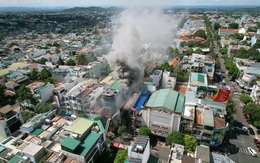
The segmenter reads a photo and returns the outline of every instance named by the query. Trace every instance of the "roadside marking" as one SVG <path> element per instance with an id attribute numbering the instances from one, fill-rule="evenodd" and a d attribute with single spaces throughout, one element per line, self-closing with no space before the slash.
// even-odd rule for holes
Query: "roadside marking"
<path id="1" fill-rule="evenodd" d="M 241 143 L 245 144 L 244 143 L 243 141 L 235 140 L 229 140 L 232 141 Z"/>

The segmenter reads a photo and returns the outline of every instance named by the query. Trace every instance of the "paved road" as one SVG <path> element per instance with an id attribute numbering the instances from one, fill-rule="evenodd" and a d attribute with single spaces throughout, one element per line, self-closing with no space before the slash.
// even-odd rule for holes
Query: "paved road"
<path id="1" fill-rule="evenodd" d="M 230 158 L 237 163 L 260 163 L 260 154 L 259 157 L 253 157 L 249 152 L 246 147 L 251 147 L 258 151 L 258 150 L 255 146 L 253 140 L 255 136 L 243 131 L 242 131 L 241 127 L 243 126 L 250 127 L 250 124 L 244 119 L 242 115 L 243 111 L 241 107 L 241 103 L 239 99 L 239 96 L 237 95 L 232 94 L 232 99 L 235 105 L 234 107 L 235 107 L 236 112 L 234 115 L 234 119 L 237 121 L 232 128 L 228 131 L 225 139 L 230 143 L 224 144 L 223 145 L 221 151 L 228 155 L 229 155 Z M 225 80 L 227 85 L 230 86 L 232 92 L 235 90 L 239 92 L 241 92 L 241 88 L 234 82 L 230 81 L 226 78 Z M 225 67 L 223 59 L 222 59 L 219 54 L 218 58 L 220 63 L 222 73 L 223 72 L 227 72 L 226 68 Z M 214 41 L 215 47 L 216 45 L 216 41 Z M 217 50 L 219 49 L 214 49 Z"/>

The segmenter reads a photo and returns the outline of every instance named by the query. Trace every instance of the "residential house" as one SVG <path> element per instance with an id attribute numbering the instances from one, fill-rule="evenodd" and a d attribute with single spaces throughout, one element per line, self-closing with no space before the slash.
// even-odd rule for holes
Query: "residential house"
<path id="1" fill-rule="evenodd" d="M 18 130 L 20 126 L 24 123 L 23 120 L 21 113 L 20 107 L 19 106 L 17 107 L 9 105 L 3 106 L 5 107 L 0 108 L 0 137 L 7 138 L 9 136 L 14 132 Z"/>

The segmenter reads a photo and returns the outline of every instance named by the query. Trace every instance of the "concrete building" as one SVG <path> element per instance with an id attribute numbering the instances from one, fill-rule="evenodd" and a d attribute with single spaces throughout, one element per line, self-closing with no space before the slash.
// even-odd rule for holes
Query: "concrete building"
<path id="1" fill-rule="evenodd" d="M 119 80 L 115 80 L 111 86 L 105 90 L 103 94 L 102 95 L 103 99 L 103 103 L 104 109 L 103 115 L 107 117 L 112 117 L 119 109 L 123 107 L 127 100 L 128 99 L 123 97 L 125 96 L 123 96 L 125 92 L 123 86 L 120 82 Z"/>
<path id="2" fill-rule="evenodd" d="M 86 73 L 85 77 L 90 78 L 99 78 L 101 74 L 101 70 L 100 72 L 101 67 L 101 63 L 97 61 L 93 61 L 95 62 L 90 62 L 86 67 L 85 69 Z"/>
<path id="3" fill-rule="evenodd" d="M 238 33 L 238 29 L 224 28 L 220 28 L 218 34 L 218 35 L 222 37 L 232 34 Z"/>
<path id="4" fill-rule="evenodd" d="M 14 132 L 18 130 L 20 126 L 24 123 L 21 113 L 20 108 L 19 106 L 15 107 L 10 105 L 3 106 L 5 107 L 0 108 L 0 137 L 7 138 L 9 136 Z"/>
<path id="5" fill-rule="evenodd" d="M 152 75 L 153 83 L 155 83 L 155 85 L 157 88 L 161 85 L 162 75 L 162 71 L 160 70 L 155 70 Z"/>
<path id="6" fill-rule="evenodd" d="M 43 124 L 46 120 L 47 119 L 52 119 L 52 118 L 54 115 L 55 111 L 51 111 L 44 113 L 35 115 L 34 117 L 29 120 L 21 126 L 20 127 L 20 131 L 24 133 L 30 133 Z"/>
<path id="7" fill-rule="evenodd" d="M 43 86 L 37 88 L 37 89 L 34 90 L 34 98 L 37 99 L 35 100 L 44 104 L 49 100 L 52 98 L 53 92 L 52 92 L 54 89 L 54 85 L 52 84 L 48 84 Z"/>
<path id="8" fill-rule="evenodd" d="M 128 148 L 128 155 L 129 159 L 128 162 L 131 163 L 147 163 L 149 159 L 150 155 L 150 140 L 148 136 L 138 136 L 135 141 L 135 142 L 131 144 Z"/>
<path id="9" fill-rule="evenodd" d="M 83 118 L 78 118 L 69 126 L 65 127 L 63 131 L 59 133 L 59 136 L 61 140 L 62 138 L 61 145 L 62 153 L 68 157 L 70 157 L 80 162 L 83 162 L 90 163 L 94 162 L 97 157 L 101 155 L 104 149 L 106 139 L 105 138 L 105 131 L 101 121 L 94 121 L 89 119 Z"/>
<path id="10" fill-rule="evenodd" d="M 165 70 L 164 69 L 162 80 L 162 87 L 165 88 L 169 88 L 174 89 L 175 85 L 176 85 L 176 78 L 172 76 L 171 77 L 171 72 L 169 72 Z"/>
<path id="11" fill-rule="evenodd" d="M 185 96 L 172 89 L 160 89 L 160 90 L 153 92 L 142 111 L 140 112 L 141 116 L 142 117 L 137 117 L 137 121 L 139 121 L 144 125 L 150 128 L 154 134 L 160 135 L 163 136 L 167 136 L 170 132 L 175 131 L 179 131 L 179 127 L 182 113 L 184 108 Z"/>
<path id="12" fill-rule="evenodd" d="M 64 102 L 63 100 L 66 109 L 73 112 L 87 112 L 96 102 L 97 98 L 98 98 L 102 95 L 103 91 L 103 86 L 100 86 L 98 85 L 96 80 L 91 80 L 86 80 L 79 83 L 66 93 L 64 95 Z"/>
<path id="13" fill-rule="evenodd" d="M 28 143 L 21 151 L 24 155 L 30 158 L 30 159 L 33 163 L 37 163 L 42 157 L 43 156 L 45 155 L 45 150 L 43 146 L 40 146 L 36 144 L 32 143 Z"/>
<path id="14" fill-rule="evenodd" d="M 213 86 L 209 86 L 207 83 L 207 79 L 206 74 L 195 73 L 191 73 L 187 89 L 185 103 L 185 108 L 184 110 L 181 130 L 190 134 L 197 138 L 200 142 L 202 144 L 209 146 L 215 146 L 220 145 L 224 137 L 226 129 L 228 125 L 225 121 L 226 109 L 226 102 L 228 101 L 230 90 L 225 88 L 223 89 L 219 89 Z"/>
<path id="15" fill-rule="evenodd" d="M 179 144 L 172 144 L 172 145 L 169 156 L 167 163 L 182 163 L 182 159 L 184 151 L 184 146 Z"/>

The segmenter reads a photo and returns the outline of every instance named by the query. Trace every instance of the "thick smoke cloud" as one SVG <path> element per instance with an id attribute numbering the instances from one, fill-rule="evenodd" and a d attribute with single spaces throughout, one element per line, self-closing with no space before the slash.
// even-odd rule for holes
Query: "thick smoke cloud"
<path id="1" fill-rule="evenodd" d="M 143 78 L 144 72 L 143 60 L 154 59 L 154 52 L 150 50 L 149 53 L 141 57 L 141 51 L 147 46 L 151 49 L 156 49 L 165 48 L 172 45 L 173 35 L 172 23 L 160 10 L 148 8 L 141 8 L 137 9 L 127 9 L 121 13 L 118 17 L 113 20 L 114 28 L 112 50 L 107 56 L 110 66 L 114 69 L 122 83 L 128 86 L 131 90 L 135 89 L 137 85 L 139 85 Z"/>

